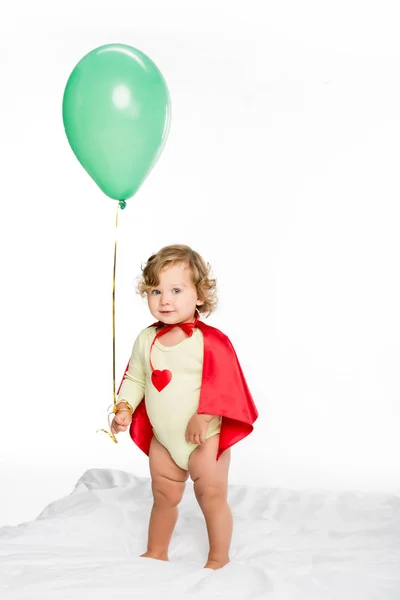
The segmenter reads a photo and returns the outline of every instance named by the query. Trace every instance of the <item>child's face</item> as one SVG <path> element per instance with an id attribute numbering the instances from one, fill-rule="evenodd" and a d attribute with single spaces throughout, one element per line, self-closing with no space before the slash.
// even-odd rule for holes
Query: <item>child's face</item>
<path id="1" fill-rule="evenodd" d="M 168 324 L 193 321 L 195 313 L 196 307 L 202 303 L 198 298 L 196 289 L 193 283 L 190 268 L 185 264 L 178 264 L 165 268 L 160 274 L 158 287 L 150 288 L 147 293 L 148 304 L 151 314 L 158 320 Z"/>

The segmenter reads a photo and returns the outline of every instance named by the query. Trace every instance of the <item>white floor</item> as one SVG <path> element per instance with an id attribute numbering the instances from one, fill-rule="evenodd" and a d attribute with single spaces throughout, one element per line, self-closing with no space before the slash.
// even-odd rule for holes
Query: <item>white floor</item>
<path id="1" fill-rule="evenodd" d="M 207 555 L 207 538 L 203 518 L 189 482 L 180 510 L 180 516 L 171 546 L 170 563 L 138 558 L 145 549 L 149 513 L 151 506 L 150 480 L 112 469 L 92 469 L 83 474 L 71 493 L 47 506 L 36 519 L 19 525 L 0 528 L 0 599 L 5 600 L 104 600 L 128 598 L 187 598 L 200 599 L 221 598 L 289 600 L 400 600 L 400 496 L 386 493 L 307 491 L 230 486 L 229 498 L 234 516 L 234 533 L 231 551 L 231 564 L 216 572 L 202 568 Z M 30 490 L 25 489 L 24 499 L 29 504 Z"/>

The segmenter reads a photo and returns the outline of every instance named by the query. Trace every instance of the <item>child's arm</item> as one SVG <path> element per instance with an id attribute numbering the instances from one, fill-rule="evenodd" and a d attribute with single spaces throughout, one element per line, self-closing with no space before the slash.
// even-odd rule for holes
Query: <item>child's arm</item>
<path id="1" fill-rule="evenodd" d="M 118 404 L 124 401 L 128 401 L 131 406 L 133 411 L 135 410 L 144 396 L 146 375 L 142 359 L 142 344 L 141 335 L 139 335 L 135 341 L 127 370 L 125 374 L 119 391 L 117 400 Z"/>
<path id="2" fill-rule="evenodd" d="M 219 415 L 204 414 L 200 413 L 195 413 L 197 414 L 201 417 L 208 423 L 210 422 Z"/>
<path id="3" fill-rule="evenodd" d="M 111 426 L 111 432 L 116 433 L 126 430 L 130 424 L 132 418 L 132 414 L 140 403 L 144 396 L 145 386 L 145 372 L 141 356 L 141 336 L 139 335 L 134 344 L 128 367 L 123 379 L 119 392 L 117 400 L 116 413 Z"/>

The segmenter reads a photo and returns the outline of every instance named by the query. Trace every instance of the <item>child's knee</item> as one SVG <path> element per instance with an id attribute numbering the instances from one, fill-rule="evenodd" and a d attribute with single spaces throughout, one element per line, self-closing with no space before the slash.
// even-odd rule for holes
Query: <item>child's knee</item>
<path id="1" fill-rule="evenodd" d="M 226 485 L 221 482 L 212 482 L 202 481 L 201 477 L 194 482 L 194 490 L 196 498 L 200 505 L 224 502 L 227 500 L 227 492 Z"/>
<path id="2" fill-rule="evenodd" d="M 152 489 L 154 502 L 157 506 L 164 507 L 172 507 L 176 506 L 181 502 L 184 492 L 185 486 L 185 482 L 174 481 L 164 477 L 165 478 L 158 478 L 152 481 Z"/>

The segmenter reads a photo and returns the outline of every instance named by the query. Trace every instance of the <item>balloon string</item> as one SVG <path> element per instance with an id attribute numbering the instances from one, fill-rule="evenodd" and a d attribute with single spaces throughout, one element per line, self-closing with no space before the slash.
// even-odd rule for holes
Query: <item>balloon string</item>
<path id="1" fill-rule="evenodd" d="M 117 205 L 116 220 L 116 231 L 114 247 L 114 260 L 113 269 L 112 292 L 112 326 L 113 348 L 113 395 L 114 409 L 116 406 L 116 362 L 115 339 L 115 291 L 116 269 L 117 243 L 118 218 L 119 210 L 119 204 Z"/>
<path id="2" fill-rule="evenodd" d="M 118 219 L 119 213 L 119 208 L 124 209 L 126 205 L 125 201 L 120 201 L 117 206 L 116 219 L 116 230 L 114 246 L 114 259 L 113 266 L 112 289 L 112 334 L 113 356 L 113 410 L 108 415 L 109 428 L 111 429 L 110 416 L 116 413 L 117 400 L 116 395 L 116 360 L 115 329 L 115 292 L 116 270 L 117 244 Z M 103 429 L 98 430 L 108 434 L 111 439 L 116 443 L 118 443 L 116 438 L 113 433 Z"/>

